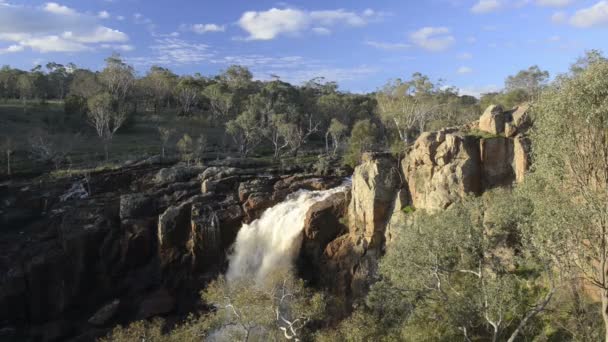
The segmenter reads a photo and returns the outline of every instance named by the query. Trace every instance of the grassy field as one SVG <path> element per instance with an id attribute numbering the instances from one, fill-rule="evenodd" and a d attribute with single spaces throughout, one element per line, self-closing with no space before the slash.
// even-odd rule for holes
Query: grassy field
<path id="1" fill-rule="evenodd" d="M 202 133 L 206 136 L 210 150 L 218 151 L 226 143 L 228 138 L 224 136 L 224 130 L 220 127 L 212 127 L 199 117 L 186 118 L 180 117 L 171 112 L 155 114 L 151 113 L 138 113 L 131 118 L 128 124 L 119 130 L 114 137 L 110 149 L 110 160 L 106 162 L 102 143 L 83 116 L 69 116 L 65 114 L 62 102 L 28 103 L 25 110 L 20 102 L 0 102 L 0 146 L 8 136 L 13 142 L 15 152 L 12 157 L 13 173 L 19 174 L 44 172 L 50 167 L 32 159 L 30 152 L 30 139 L 45 132 L 53 136 L 62 136 L 73 143 L 73 150 L 70 157 L 72 167 L 85 167 L 101 163 L 118 163 L 160 154 L 161 146 L 157 126 L 173 127 L 175 133 L 167 148 L 167 154 L 176 154 L 175 143 L 185 132 L 195 139 Z M 6 172 L 6 162 L 4 151 L 2 151 L 0 174 Z"/>
<path id="2" fill-rule="evenodd" d="M 208 148 L 205 158 L 210 159 L 223 158 L 228 156 L 237 157 L 236 151 L 231 148 L 231 138 L 224 133 L 224 128 L 211 125 L 201 115 L 189 117 L 181 117 L 170 111 L 155 114 L 151 112 L 140 112 L 134 115 L 125 126 L 116 133 L 110 147 L 110 160 L 105 160 L 103 144 L 85 118 L 80 115 L 69 116 L 65 114 L 62 102 L 57 101 L 44 103 L 28 103 L 25 110 L 19 100 L 10 102 L 0 102 L 0 146 L 9 137 L 13 142 L 15 152 L 12 157 L 13 175 L 39 174 L 54 171 L 54 166 L 37 161 L 32 158 L 30 140 L 40 134 L 48 134 L 53 137 L 63 137 L 63 141 L 70 141 L 72 146 L 69 161 L 63 165 L 61 169 L 88 169 L 111 168 L 128 160 L 138 160 L 161 153 L 161 144 L 158 131 L 159 126 L 172 128 L 175 132 L 171 140 L 167 145 L 166 152 L 169 157 L 177 155 L 176 143 L 186 132 L 194 140 L 202 134 L 206 136 Z M 261 144 L 252 157 L 265 160 L 272 160 L 272 147 L 268 144 Z M 310 161 L 315 162 L 317 150 L 322 150 L 324 143 L 320 141 L 310 141 L 307 147 L 314 156 Z M 3 149 L 0 159 L 0 176 L 6 174 L 6 161 Z M 308 162 L 307 155 L 297 158 L 288 158 L 282 162 Z M 70 174 L 70 172 L 58 172 L 58 174 Z"/>

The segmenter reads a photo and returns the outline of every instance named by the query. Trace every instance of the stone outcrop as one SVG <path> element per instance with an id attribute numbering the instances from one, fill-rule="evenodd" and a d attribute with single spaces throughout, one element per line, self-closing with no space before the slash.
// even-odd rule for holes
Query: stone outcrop
<path id="1" fill-rule="evenodd" d="M 479 129 L 482 131 L 497 135 L 503 133 L 505 128 L 505 119 L 504 112 L 503 108 L 499 105 L 490 105 L 485 111 L 480 118 L 479 123 Z"/>
<path id="2" fill-rule="evenodd" d="M 402 163 L 403 174 L 407 183 L 413 206 L 416 208 L 432 210 L 440 210 L 463 198 L 468 194 L 477 194 L 482 190 L 481 181 L 481 165 L 478 141 L 474 138 L 467 135 L 457 130 L 445 130 L 437 132 L 424 133 L 417 139 L 414 145 L 408 152 Z"/>
<path id="3" fill-rule="evenodd" d="M 399 175 L 399 168 L 397 160 L 388 154 L 364 154 L 361 164 L 356 167 L 352 179 L 352 199 L 349 206 L 348 217 L 351 233 L 361 236 L 369 246 L 382 246 L 384 238 L 384 228 L 391 210 L 396 191 L 401 187 L 402 181 Z"/>

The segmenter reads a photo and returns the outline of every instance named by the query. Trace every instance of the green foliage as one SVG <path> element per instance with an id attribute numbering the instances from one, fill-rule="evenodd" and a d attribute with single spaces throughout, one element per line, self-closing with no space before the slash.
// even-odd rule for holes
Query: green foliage
<path id="1" fill-rule="evenodd" d="M 368 120 L 360 120 L 354 124 L 348 143 L 348 150 L 344 157 L 344 163 L 353 167 L 355 167 L 359 162 L 363 152 L 371 150 L 376 142 L 378 133 L 376 125 Z"/>
<path id="2" fill-rule="evenodd" d="M 503 135 L 498 134 L 494 134 L 484 131 L 478 130 L 480 129 L 473 129 L 467 133 L 467 135 L 476 139 L 489 139 L 498 138 L 502 136 Z"/>
<path id="3" fill-rule="evenodd" d="M 405 214 L 411 214 L 415 212 L 415 208 L 413 206 L 409 205 L 405 206 L 402 210 Z"/>
<path id="4" fill-rule="evenodd" d="M 84 117 L 87 113 L 88 109 L 87 102 L 86 98 L 78 95 L 70 95 L 65 98 L 64 104 L 64 110 L 67 116 L 74 116 L 79 115 L 77 116 Z"/>
<path id="5" fill-rule="evenodd" d="M 486 194 L 480 199 L 469 199 L 442 212 L 430 214 L 423 211 L 410 212 L 413 219 L 403 225 L 395 240 L 380 263 L 380 281 L 373 285 L 366 299 L 366 305 L 359 309 L 340 328 L 339 333 L 347 334 L 354 332 L 365 340 L 383 340 L 442 341 L 462 340 L 465 335 L 472 340 L 491 340 L 494 335 L 500 340 L 506 340 L 526 314 L 529 306 L 535 305 L 545 297 L 543 278 L 537 273 L 518 273 L 523 243 L 518 232 L 527 224 L 531 211 L 529 203 L 518 193 L 512 193 L 507 190 L 498 190 Z M 538 320 L 531 320 L 521 334 L 533 334 Z M 365 332 L 355 330 L 360 316 L 368 319 Z M 534 265 L 534 258 L 526 254 L 527 266 Z M 491 324 L 497 324 L 496 332 Z"/>
<path id="6" fill-rule="evenodd" d="M 186 161 L 189 165 L 193 158 L 194 148 L 194 146 L 193 141 L 189 134 L 184 134 L 180 140 L 176 143 L 177 148 L 180 153 L 182 160 Z"/>

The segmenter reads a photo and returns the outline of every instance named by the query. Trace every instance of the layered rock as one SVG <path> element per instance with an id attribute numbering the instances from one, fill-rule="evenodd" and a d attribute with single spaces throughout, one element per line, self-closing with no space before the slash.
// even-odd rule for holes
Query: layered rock
<path id="1" fill-rule="evenodd" d="M 424 133 L 419 137 L 402 162 L 402 169 L 407 183 L 413 206 L 417 208 L 431 210 L 440 210 L 445 208 L 469 194 L 477 194 L 482 190 L 481 179 L 481 165 L 478 141 L 474 138 L 456 130 L 444 130 L 438 132 Z"/>

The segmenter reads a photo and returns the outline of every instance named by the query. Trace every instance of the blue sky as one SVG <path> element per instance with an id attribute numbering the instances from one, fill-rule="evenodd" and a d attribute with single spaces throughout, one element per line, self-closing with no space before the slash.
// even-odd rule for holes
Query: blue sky
<path id="1" fill-rule="evenodd" d="M 317 76 L 339 82 L 341 89 L 356 92 L 373 91 L 392 78 L 405 78 L 418 71 L 460 88 L 462 93 L 477 94 L 501 88 L 506 76 L 535 64 L 555 74 L 566 71 L 570 64 L 587 49 L 608 50 L 608 0 L 432 0 L 418 1 L 396 0 L 359 1 L 317 0 L 281 2 L 272 1 L 232 0 L 57 0 L 53 2 L 26 0 L 0 0 L 0 63 L 25 69 L 51 61 L 62 63 L 73 62 L 80 66 L 96 69 L 103 67 L 103 59 L 114 51 L 118 52 L 142 74 L 153 64 L 165 66 L 180 74 L 199 72 L 204 75 L 214 74 L 232 64 L 247 65 L 258 79 L 267 79 L 273 74 L 296 84 Z"/>

